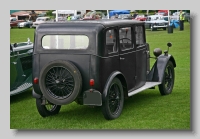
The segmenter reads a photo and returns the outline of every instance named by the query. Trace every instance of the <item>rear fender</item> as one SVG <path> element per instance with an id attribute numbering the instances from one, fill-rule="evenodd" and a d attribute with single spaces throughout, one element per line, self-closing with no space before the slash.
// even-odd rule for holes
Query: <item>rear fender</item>
<path id="1" fill-rule="evenodd" d="M 153 66 L 151 70 L 147 76 L 147 81 L 156 82 L 162 82 L 164 76 L 164 72 L 167 64 L 169 60 L 172 61 L 172 62 L 174 66 L 175 67 L 176 67 L 176 63 L 174 58 L 173 56 L 168 54 L 167 56 L 163 54 L 159 56 Z"/>
<path id="2" fill-rule="evenodd" d="M 124 94 L 124 98 L 128 98 L 128 94 L 127 85 L 124 75 L 120 72 L 119 71 L 115 71 L 112 73 L 111 74 L 107 80 L 107 81 L 104 88 L 102 96 L 102 102 L 105 102 L 105 97 L 106 99 L 108 89 L 113 79 L 116 77 L 121 81 L 123 88 Z"/>

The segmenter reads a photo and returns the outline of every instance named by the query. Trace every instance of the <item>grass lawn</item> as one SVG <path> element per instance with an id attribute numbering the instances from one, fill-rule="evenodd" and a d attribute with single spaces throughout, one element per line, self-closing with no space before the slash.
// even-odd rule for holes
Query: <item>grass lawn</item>
<path id="1" fill-rule="evenodd" d="M 179 28 L 174 28 L 172 33 L 167 33 L 167 31 L 162 30 L 154 31 L 146 30 L 146 39 L 150 46 L 151 57 L 153 54 L 153 49 L 158 47 L 163 50 L 167 50 L 167 42 L 171 42 L 173 46 L 169 49 L 169 53 L 175 57 L 177 67 L 175 69 L 175 85 L 172 94 L 165 96 L 160 95 L 158 88 L 146 90 L 129 98 L 125 101 L 124 108 L 120 117 L 114 120 L 110 121 L 105 120 L 101 112 L 101 108 L 99 107 L 92 108 L 87 106 L 79 105 L 74 102 L 68 105 L 62 106 L 59 114 L 51 117 L 42 118 L 37 111 L 35 100 L 32 96 L 31 89 L 21 94 L 10 97 L 10 129 L 85 129 L 130 129 L 134 130 L 139 129 L 148 129 L 179 130 L 191 130 L 191 112 L 190 101 L 191 96 L 190 89 L 190 23 L 184 22 L 185 27 L 184 31 L 179 31 Z M 32 42 L 34 38 L 34 29 L 11 29 L 10 34 L 10 43 L 27 41 L 28 36 Z M 151 66 L 155 60 L 151 59 Z"/>

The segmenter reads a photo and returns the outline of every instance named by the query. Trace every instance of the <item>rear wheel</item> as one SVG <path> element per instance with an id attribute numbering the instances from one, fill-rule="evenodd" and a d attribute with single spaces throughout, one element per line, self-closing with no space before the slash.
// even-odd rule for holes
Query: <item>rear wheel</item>
<path id="1" fill-rule="evenodd" d="M 119 79 L 118 78 L 114 78 L 110 85 L 109 86 L 107 93 L 107 94 L 104 99 L 104 101 L 102 105 L 102 112 L 105 118 L 105 119 L 110 120 L 115 119 L 119 117 L 122 111 L 124 102 L 124 95 L 122 85 Z"/>
<path id="2" fill-rule="evenodd" d="M 36 98 L 36 103 L 37 109 L 39 113 L 42 117 L 45 117 L 57 114 L 59 113 L 61 107 L 60 105 L 56 105 L 51 103 L 45 99 L 40 99 Z"/>
<path id="3" fill-rule="evenodd" d="M 173 89 L 175 76 L 173 63 L 170 61 L 169 60 L 166 66 L 163 79 L 162 84 L 159 85 L 159 90 L 162 96 L 163 95 L 167 95 L 171 93 Z"/>

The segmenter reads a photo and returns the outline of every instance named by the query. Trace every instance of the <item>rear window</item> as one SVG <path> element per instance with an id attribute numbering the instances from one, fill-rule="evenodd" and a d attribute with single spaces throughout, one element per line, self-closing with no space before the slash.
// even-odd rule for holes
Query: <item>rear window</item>
<path id="1" fill-rule="evenodd" d="M 47 35 L 42 38 L 42 47 L 45 49 L 87 49 L 89 44 L 89 38 L 87 36 L 83 35 Z"/>

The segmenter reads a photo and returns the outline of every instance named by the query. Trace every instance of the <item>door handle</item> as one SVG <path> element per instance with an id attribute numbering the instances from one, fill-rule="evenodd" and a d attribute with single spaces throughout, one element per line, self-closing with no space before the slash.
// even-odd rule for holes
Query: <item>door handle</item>
<path id="1" fill-rule="evenodd" d="M 120 60 L 124 60 L 125 58 L 120 57 Z"/>

